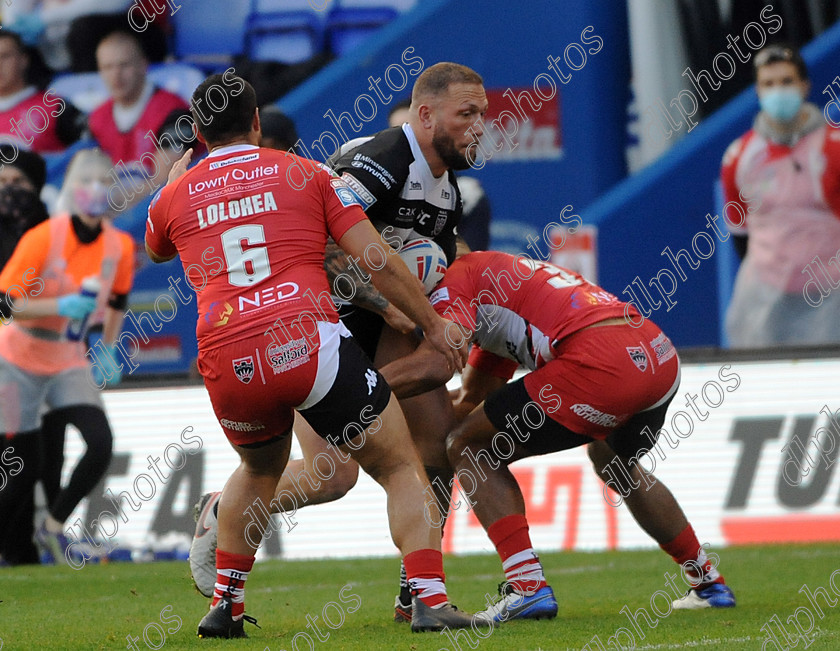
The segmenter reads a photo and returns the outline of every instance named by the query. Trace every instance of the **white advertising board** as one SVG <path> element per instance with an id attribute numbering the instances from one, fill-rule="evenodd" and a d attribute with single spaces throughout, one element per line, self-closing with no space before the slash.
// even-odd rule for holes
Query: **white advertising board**
<path id="1" fill-rule="evenodd" d="M 758 542 L 840 540 L 840 473 L 834 463 L 840 450 L 840 362 L 836 360 L 684 364 L 680 390 L 670 409 L 658 447 L 641 462 L 648 468 L 656 461 L 655 474 L 677 497 L 702 542 L 720 545 Z M 114 497 L 124 492 L 118 530 L 112 537 L 120 547 L 138 548 L 149 542 L 150 532 L 160 536 L 172 529 L 192 533 L 192 503 L 205 491 L 221 489 L 238 462 L 215 420 L 204 388 L 196 387 L 109 391 L 104 396 L 115 437 L 115 457 L 108 475 L 97 490 L 79 506 L 67 523 L 80 519 L 90 529 L 103 511 L 116 512 L 113 501 L 101 494 L 108 488 Z M 593 473 L 584 448 L 524 460 L 511 467 L 524 492 L 534 545 L 540 550 L 599 550 L 655 547 L 623 506 L 613 507 L 605 501 L 602 482 Z M 264 544 L 261 553 L 288 559 L 396 555 L 388 531 L 383 490 L 362 472 L 356 486 L 343 498 L 333 503 L 302 508 L 293 516 L 293 531 L 278 520 L 279 536 L 275 532 Z M 458 493 L 461 504 L 447 524 L 443 550 L 454 553 L 491 552 L 492 545 Z M 77 434 L 68 434 L 67 461 L 78 457 L 82 447 Z M 837 411 L 836 423 L 829 422 L 828 412 Z M 295 442 L 292 456 L 300 456 Z"/>

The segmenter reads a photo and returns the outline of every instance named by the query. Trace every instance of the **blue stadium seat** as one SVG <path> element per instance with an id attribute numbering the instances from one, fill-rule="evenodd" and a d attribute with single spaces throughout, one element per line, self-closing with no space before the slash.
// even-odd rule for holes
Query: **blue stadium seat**
<path id="1" fill-rule="evenodd" d="M 252 0 L 251 14 L 268 14 L 303 11 L 322 12 L 330 9 L 336 0 Z"/>
<path id="2" fill-rule="evenodd" d="M 67 99 L 81 111 L 85 113 L 89 113 L 100 104 L 106 100 L 108 96 L 107 90 L 98 73 L 92 72 L 90 73 L 78 73 L 59 75 L 51 81 L 50 88 L 59 96 Z"/>
<path id="3" fill-rule="evenodd" d="M 373 8 L 390 7 L 401 13 L 405 12 L 411 9 L 417 4 L 417 0 L 335 0 L 337 7 L 346 8 L 366 8 L 375 7 Z"/>
<path id="4" fill-rule="evenodd" d="M 207 76 L 204 72 L 195 66 L 182 63 L 173 62 L 153 65 L 149 69 L 149 78 L 155 85 L 179 96 L 189 103 L 194 90 Z"/>
<path id="5" fill-rule="evenodd" d="M 178 59 L 192 63 L 210 71 L 219 71 L 228 67 L 232 57 L 243 52 L 245 26 L 251 3 L 247 0 L 201 0 L 201 2 L 184 2 L 172 18 L 175 35 L 174 40 L 174 53 Z"/>
<path id="6" fill-rule="evenodd" d="M 298 63 L 309 59 L 322 50 L 323 41 L 322 22 L 314 12 L 307 11 L 262 14 L 253 14 L 249 17 L 246 35 L 246 54 L 254 61 L 276 61 L 288 64 Z"/>
<path id="7" fill-rule="evenodd" d="M 50 85 L 56 94 L 67 99 L 83 112 L 89 113 L 108 98 L 108 92 L 98 73 L 78 73 L 57 76 Z M 148 75 L 154 84 L 178 95 L 189 103 L 193 91 L 206 76 L 199 68 L 183 63 L 165 63 L 150 65 Z"/>
<path id="8" fill-rule="evenodd" d="M 343 5 L 331 11 L 328 17 L 326 30 L 328 46 L 334 55 L 340 56 L 353 50 L 373 33 L 396 18 L 400 13 L 391 6 L 365 7 L 348 7 Z"/>

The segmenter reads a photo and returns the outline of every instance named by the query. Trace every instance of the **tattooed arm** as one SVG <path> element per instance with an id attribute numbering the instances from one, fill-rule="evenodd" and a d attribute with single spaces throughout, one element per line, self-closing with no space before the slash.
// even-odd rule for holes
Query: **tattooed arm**
<path id="1" fill-rule="evenodd" d="M 349 259 L 347 254 L 331 238 L 326 245 L 324 266 L 331 289 L 334 295 L 343 297 L 352 292 L 352 296 L 348 300 L 355 305 L 373 312 L 383 317 L 390 327 L 400 332 L 407 333 L 414 331 L 416 326 L 406 315 L 387 300 L 373 285 L 370 281 L 370 276 L 358 265 L 358 261 Z M 338 292 L 335 288 L 336 279 L 343 274 L 352 280 L 353 284 L 351 288 L 346 278 L 339 281 Z"/>

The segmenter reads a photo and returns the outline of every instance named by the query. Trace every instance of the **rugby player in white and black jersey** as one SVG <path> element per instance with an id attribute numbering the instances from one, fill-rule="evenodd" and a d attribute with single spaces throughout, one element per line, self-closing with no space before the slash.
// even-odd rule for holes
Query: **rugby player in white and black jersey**
<path id="1" fill-rule="evenodd" d="M 409 120 L 403 125 L 346 143 L 329 164 L 354 192 L 357 198 L 384 241 L 396 253 L 405 242 L 422 237 L 432 238 L 442 247 L 451 265 L 458 251 L 470 250 L 456 235 L 462 208 L 454 170 L 469 168 L 468 150 L 483 133 L 481 124 L 488 105 L 481 77 L 466 66 L 445 62 L 427 68 L 414 83 Z M 325 269 L 332 283 L 340 274 L 349 274 L 354 281 L 352 304 L 345 303 L 338 312 L 358 343 L 379 368 L 411 352 L 416 348 L 415 325 L 375 289 L 354 260 L 332 243 L 327 246 Z M 358 465 L 341 457 L 301 419 L 296 419 L 294 428 L 305 458 L 290 461 L 278 486 L 278 501 L 284 510 L 293 511 L 301 506 L 326 502 L 341 498 L 357 482 Z M 451 402 L 444 386 L 433 391 L 400 401 L 417 447 L 440 503 L 449 503 L 452 475 L 445 448 L 446 435 L 455 424 Z M 214 537 L 216 493 L 205 496 L 200 504 L 198 524 L 190 560 L 196 586 L 206 594 L 212 592 L 211 581 L 215 579 Z M 395 621 L 411 621 L 411 596 L 403 575 L 395 610 Z M 313 468 L 314 457 L 325 453 L 334 458 L 335 473 L 325 480 Z M 294 502 L 286 496 L 295 494 L 304 498 Z"/>

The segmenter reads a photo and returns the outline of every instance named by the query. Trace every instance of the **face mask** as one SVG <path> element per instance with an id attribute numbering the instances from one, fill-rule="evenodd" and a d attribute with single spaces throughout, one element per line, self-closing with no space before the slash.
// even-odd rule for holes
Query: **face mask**
<path id="1" fill-rule="evenodd" d="M 762 110 L 773 119 L 779 122 L 789 122 L 795 118 L 802 106 L 803 100 L 798 90 L 791 88 L 776 88 L 762 93 L 759 97 L 760 105 Z"/>
<path id="2" fill-rule="evenodd" d="M 43 204 L 35 193 L 15 185 L 0 186 L 0 222 L 6 228 L 19 235 L 48 217 Z"/>
<path id="3" fill-rule="evenodd" d="M 92 184 L 88 184 L 77 186 L 73 192 L 73 198 L 77 209 L 81 212 L 92 217 L 98 217 L 103 215 L 110 210 L 107 189 L 104 185 L 97 181 Z"/>

